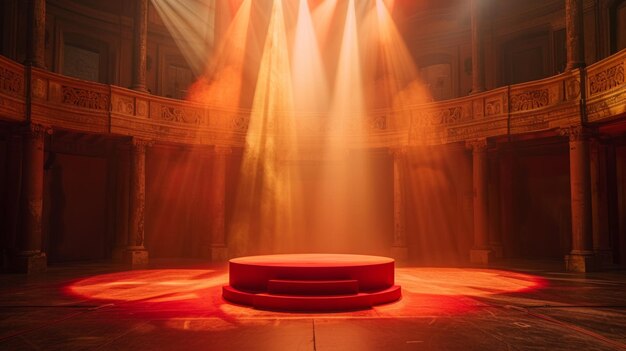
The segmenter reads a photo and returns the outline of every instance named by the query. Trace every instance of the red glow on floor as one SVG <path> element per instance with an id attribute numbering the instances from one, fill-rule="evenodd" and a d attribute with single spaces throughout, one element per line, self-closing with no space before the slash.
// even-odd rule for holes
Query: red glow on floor
<path id="1" fill-rule="evenodd" d="M 222 299 L 222 286 L 228 283 L 228 274 L 226 269 L 217 270 L 203 269 L 154 269 L 129 271 L 99 275 L 77 281 L 65 287 L 66 293 L 84 301 L 81 303 L 111 304 L 115 312 L 138 316 L 150 315 L 151 317 L 168 318 L 217 317 L 225 319 L 240 318 L 271 317 L 307 318 L 308 314 L 271 312 L 256 310 L 247 307 L 230 304 Z M 486 304 L 480 299 L 492 297 L 502 294 L 518 294 L 523 295 L 542 288 L 546 285 L 542 278 L 526 274 L 499 270 L 451 268 L 397 268 L 396 273 L 396 284 L 402 285 L 402 299 L 394 303 L 378 306 L 364 311 L 329 314 L 353 318 L 387 318 L 466 313 Z"/>

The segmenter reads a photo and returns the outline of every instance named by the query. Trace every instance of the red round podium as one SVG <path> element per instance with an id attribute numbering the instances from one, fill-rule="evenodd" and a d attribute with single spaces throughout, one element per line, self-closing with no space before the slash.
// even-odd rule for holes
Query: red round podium
<path id="1" fill-rule="evenodd" d="M 395 301 L 401 298 L 401 288 L 394 284 L 394 259 L 376 256 L 333 254 L 290 254 L 284 255 L 250 256 L 229 260 L 229 285 L 223 287 L 223 296 L 227 301 L 260 309 L 288 311 L 334 311 L 366 309 L 378 305 Z"/>

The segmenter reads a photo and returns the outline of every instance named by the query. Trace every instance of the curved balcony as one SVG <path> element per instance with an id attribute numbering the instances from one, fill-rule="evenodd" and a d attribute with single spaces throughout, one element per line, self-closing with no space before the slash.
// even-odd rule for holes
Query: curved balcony
<path id="1" fill-rule="evenodd" d="M 626 87 L 624 73 L 626 62 L 626 49 L 582 70 L 572 71 L 541 80 L 499 88 L 478 94 L 450 100 L 383 110 L 371 111 L 365 118 L 365 137 L 353 138 L 359 147 L 394 147 L 423 144 L 434 145 L 458 142 L 480 138 L 498 138 L 528 133 L 544 132 L 583 123 L 600 124 L 624 117 L 626 112 Z M 83 81 L 38 69 L 25 67 L 0 55 L 0 119 L 17 122 L 32 122 L 70 131 L 138 137 L 160 142 L 241 147 L 244 143 L 249 119 L 249 111 L 211 107 L 192 102 L 160 97 L 115 86 Z M 324 131 L 325 119 L 318 116 L 298 116 L 300 127 L 310 131 Z"/>

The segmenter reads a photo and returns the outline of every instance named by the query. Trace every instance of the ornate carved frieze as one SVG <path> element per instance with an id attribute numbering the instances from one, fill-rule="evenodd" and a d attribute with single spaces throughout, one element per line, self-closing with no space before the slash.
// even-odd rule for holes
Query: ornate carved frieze
<path id="1" fill-rule="evenodd" d="M 62 86 L 62 102 L 73 106 L 83 108 L 102 111 L 109 111 L 109 95 L 85 89 L 66 86 Z"/>
<path id="2" fill-rule="evenodd" d="M 626 112 L 626 89 L 623 91 L 601 100 L 591 104 L 587 105 L 587 116 L 588 122 L 597 122 L 611 117 Z"/>
<path id="3" fill-rule="evenodd" d="M 32 80 L 32 91 L 31 93 L 33 97 L 41 99 L 45 99 L 47 94 L 47 81 L 37 78 Z"/>
<path id="4" fill-rule="evenodd" d="M 134 100 L 132 97 L 121 96 L 117 95 L 112 95 L 112 110 L 117 113 L 128 115 L 134 115 L 135 111 L 135 107 Z"/>
<path id="5" fill-rule="evenodd" d="M 578 104 L 561 104 L 558 108 L 554 108 L 541 113 L 531 113 L 512 116 L 510 123 L 510 134 L 516 134 L 543 131 L 564 125 L 568 125 L 576 121 L 580 121 L 580 108 Z"/>
<path id="6" fill-rule="evenodd" d="M 158 115 L 156 117 L 159 119 L 170 122 L 177 122 L 181 123 L 197 125 L 206 124 L 206 119 L 205 115 L 202 110 L 169 106 L 165 105 L 161 105 Z"/>
<path id="7" fill-rule="evenodd" d="M 580 81 L 577 79 L 571 79 L 566 81 L 565 85 L 565 89 L 566 99 L 568 100 L 572 100 L 576 99 L 580 97 L 581 90 Z"/>
<path id="8" fill-rule="evenodd" d="M 421 119 L 431 125 L 443 125 L 456 123 L 468 120 L 471 120 L 471 115 L 467 113 L 463 107 L 459 106 L 452 107 L 425 111 L 421 113 L 418 118 Z"/>
<path id="9" fill-rule="evenodd" d="M 24 96 L 24 79 L 23 74 L 12 71 L 7 68 L 0 66 L 0 90 L 4 93 L 16 96 Z"/>
<path id="10" fill-rule="evenodd" d="M 611 90 L 623 84 L 625 79 L 624 74 L 624 64 L 625 63 L 621 62 L 615 65 L 595 74 L 590 75 L 589 79 L 590 95 L 591 96 Z"/>
<path id="11" fill-rule="evenodd" d="M 250 121 L 250 117 L 248 115 L 238 114 L 232 116 L 232 129 L 236 131 L 243 132 L 247 132 Z"/>
<path id="12" fill-rule="evenodd" d="M 499 115 L 503 113 L 504 111 L 504 107 L 502 102 L 500 98 L 495 98 L 497 99 L 487 99 L 485 105 L 485 116 L 490 116 Z"/>
<path id="13" fill-rule="evenodd" d="M 370 128 L 374 130 L 386 130 L 388 126 L 387 125 L 387 116 L 385 115 L 377 115 L 379 116 L 370 117 Z"/>
<path id="14" fill-rule="evenodd" d="M 550 102 L 550 95 L 548 89 L 541 89 L 537 90 L 528 91 L 512 95 L 510 99 L 511 101 L 511 112 L 527 111 L 537 109 L 543 107 L 548 106 Z"/>
<path id="15" fill-rule="evenodd" d="M 140 99 L 136 99 L 136 116 L 143 117 L 147 117 L 148 115 L 148 101 Z"/>

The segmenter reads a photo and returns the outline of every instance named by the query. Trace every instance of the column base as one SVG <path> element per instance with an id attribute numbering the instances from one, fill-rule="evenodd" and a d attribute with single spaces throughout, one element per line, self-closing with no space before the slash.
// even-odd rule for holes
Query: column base
<path id="1" fill-rule="evenodd" d="M 212 262 L 227 262 L 229 257 L 228 252 L 228 247 L 224 246 L 213 246 L 211 247 L 210 248 L 210 258 Z"/>
<path id="2" fill-rule="evenodd" d="M 568 272 L 577 272 L 582 273 L 595 271 L 597 268 L 597 260 L 596 256 L 592 253 L 571 253 L 565 256 L 566 270 Z"/>
<path id="3" fill-rule="evenodd" d="M 12 258 L 11 271 L 18 273 L 28 274 L 41 273 L 47 271 L 47 257 L 45 253 L 41 252 L 37 253 L 33 253 L 23 254 L 18 253 Z"/>
<path id="4" fill-rule="evenodd" d="M 400 263 L 404 263 L 408 261 L 409 254 L 408 252 L 408 248 L 406 247 L 399 246 L 395 246 L 391 248 L 391 256 L 396 262 Z"/>
<path id="5" fill-rule="evenodd" d="M 132 267 L 141 266 L 145 266 L 149 263 L 149 258 L 148 251 L 144 249 L 126 249 L 124 252 L 123 263 L 131 265 Z"/>
<path id="6" fill-rule="evenodd" d="M 480 265 L 486 266 L 487 265 L 493 260 L 494 254 L 491 249 L 473 249 L 471 250 L 470 251 L 470 263 Z"/>

